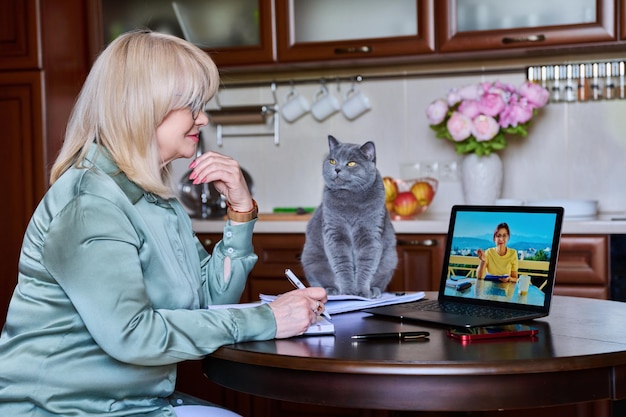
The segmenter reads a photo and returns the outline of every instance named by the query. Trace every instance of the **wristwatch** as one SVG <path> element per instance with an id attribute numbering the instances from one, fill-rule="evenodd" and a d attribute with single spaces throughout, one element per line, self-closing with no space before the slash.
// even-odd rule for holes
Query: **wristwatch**
<path id="1" fill-rule="evenodd" d="M 235 210 L 231 207 L 230 203 L 227 203 L 227 216 L 230 220 L 238 222 L 248 222 L 258 217 L 258 206 L 256 200 L 252 199 L 253 204 L 253 208 L 246 212 L 240 212 Z"/>

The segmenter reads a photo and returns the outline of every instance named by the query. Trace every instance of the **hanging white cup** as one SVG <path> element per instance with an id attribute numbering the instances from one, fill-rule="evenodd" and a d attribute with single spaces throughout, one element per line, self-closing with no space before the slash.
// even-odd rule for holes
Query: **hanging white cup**
<path id="1" fill-rule="evenodd" d="M 305 97 L 301 95 L 293 88 L 285 97 L 285 103 L 281 107 L 281 113 L 284 119 L 288 122 L 293 122 L 303 116 L 310 111 L 310 106 L 309 102 Z"/>
<path id="2" fill-rule="evenodd" d="M 368 97 L 355 86 L 352 86 L 346 93 L 344 97 L 344 101 L 341 110 L 345 117 L 349 120 L 353 120 L 361 115 L 371 109 L 371 105 Z"/>
<path id="3" fill-rule="evenodd" d="M 335 113 L 338 112 L 341 107 L 338 99 L 334 95 L 330 94 L 327 88 L 323 85 L 314 95 L 314 101 L 311 107 L 311 112 L 314 118 L 319 121 L 323 121 L 324 120 Z"/>

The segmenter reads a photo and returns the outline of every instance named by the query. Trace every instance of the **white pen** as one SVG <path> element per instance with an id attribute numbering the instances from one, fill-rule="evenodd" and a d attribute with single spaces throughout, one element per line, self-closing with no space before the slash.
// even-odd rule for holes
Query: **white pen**
<path id="1" fill-rule="evenodd" d="M 302 289 L 306 288 L 306 287 L 300 280 L 290 269 L 285 269 L 285 273 L 290 282 L 298 289 Z M 331 316 L 329 315 L 327 311 L 323 311 L 322 313 L 328 320 L 332 320 Z"/>

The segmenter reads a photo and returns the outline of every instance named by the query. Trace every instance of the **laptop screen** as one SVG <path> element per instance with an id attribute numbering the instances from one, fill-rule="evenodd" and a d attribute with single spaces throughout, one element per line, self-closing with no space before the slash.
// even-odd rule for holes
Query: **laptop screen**
<path id="1" fill-rule="evenodd" d="M 514 305 L 520 309 L 541 311 L 548 308 L 553 290 L 560 238 L 563 213 L 562 207 L 490 206 L 453 206 L 446 247 L 439 298 L 447 300 L 478 300 L 479 304 Z"/>

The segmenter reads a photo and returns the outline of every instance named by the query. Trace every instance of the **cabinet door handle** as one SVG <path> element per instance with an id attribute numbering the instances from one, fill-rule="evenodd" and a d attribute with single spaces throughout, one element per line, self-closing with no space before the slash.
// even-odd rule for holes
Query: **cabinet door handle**
<path id="1" fill-rule="evenodd" d="M 205 247 L 209 247 L 213 242 L 212 239 L 208 238 L 207 238 L 203 240 L 202 243 Z"/>
<path id="2" fill-rule="evenodd" d="M 546 39 L 545 35 L 541 34 L 537 35 L 531 35 L 524 37 L 506 37 L 502 38 L 502 43 L 505 44 L 517 43 L 530 42 L 541 42 L 546 40 Z"/>
<path id="3" fill-rule="evenodd" d="M 335 54 L 343 54 L 362 53 L 371 53 L 372 51 L 372 47 L 368 46 L 357 46 L 359 47 L 355 47 L 335 48 L 335 51 L 334 49 Z"/>
<path id="4" fill-rule="evenodd" d="M 400 246 L 421 246 L 430 247 L 437 246 L 438 243 L 437 240 L 432 239 L 416 240 L 408 240 L 398 239 L 397 241 L 397 245 Z"/>

